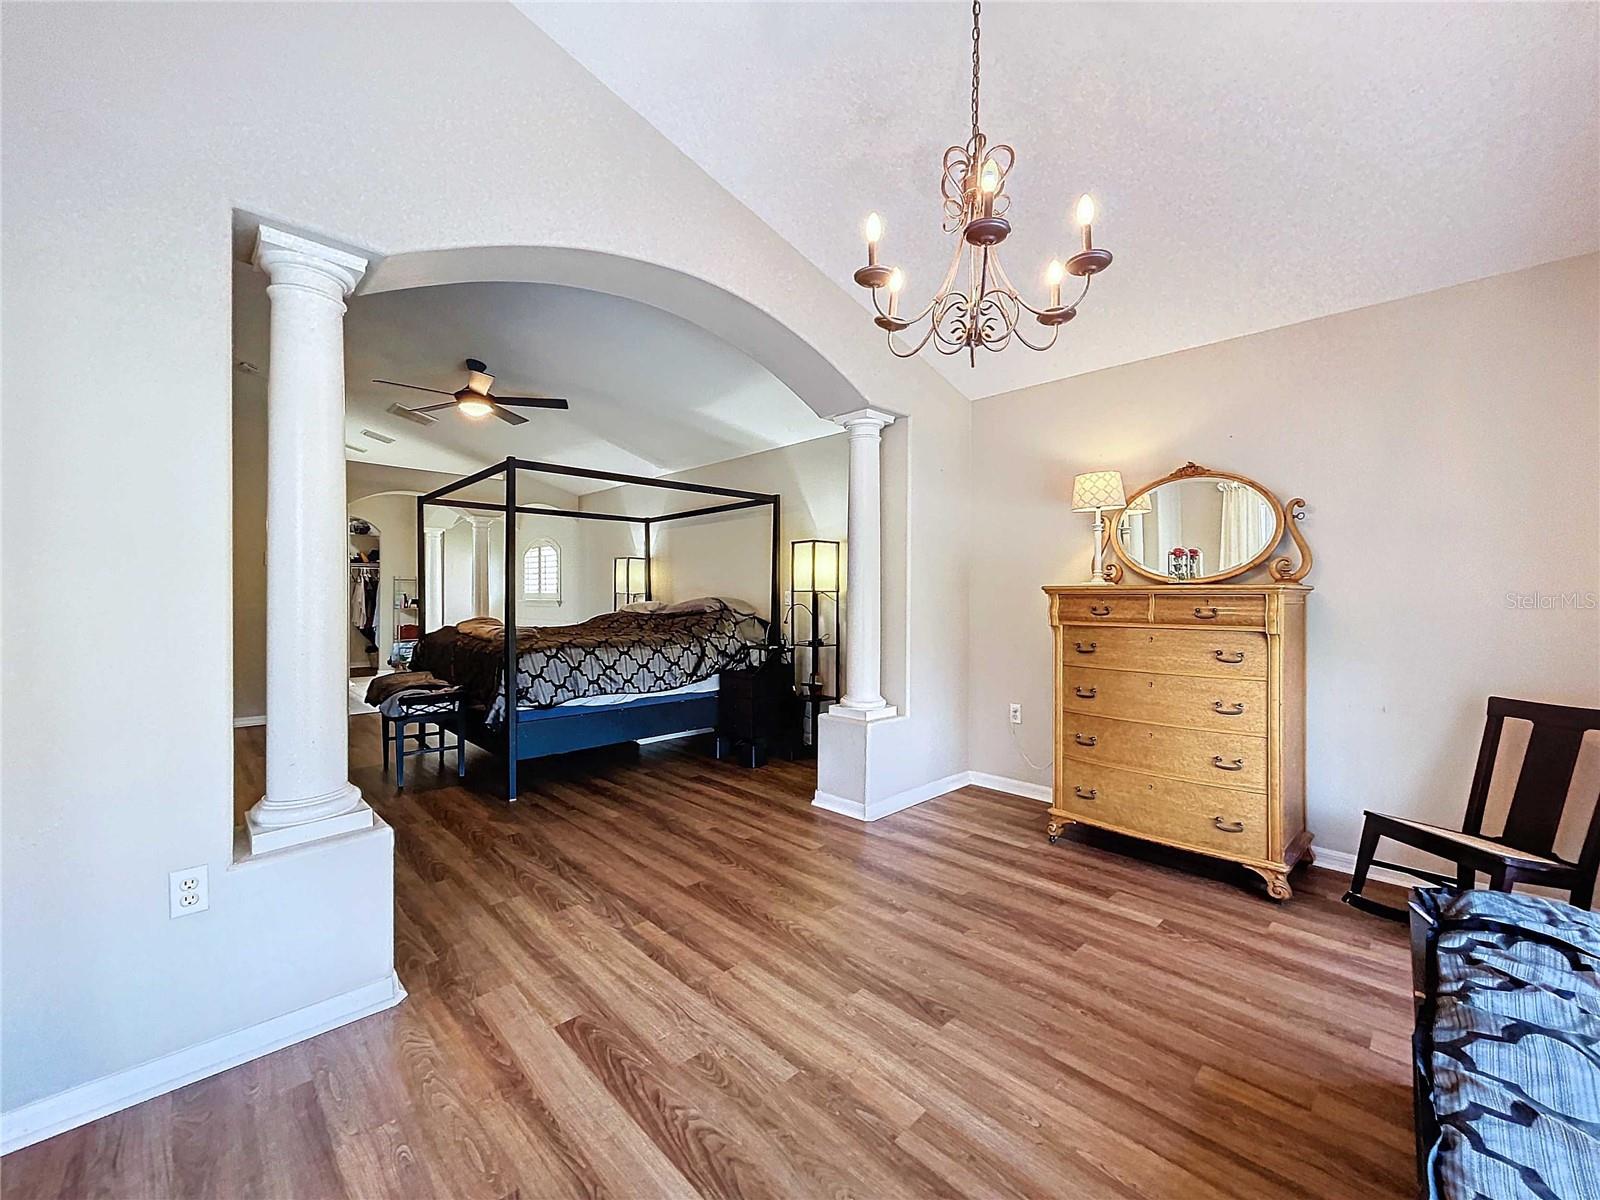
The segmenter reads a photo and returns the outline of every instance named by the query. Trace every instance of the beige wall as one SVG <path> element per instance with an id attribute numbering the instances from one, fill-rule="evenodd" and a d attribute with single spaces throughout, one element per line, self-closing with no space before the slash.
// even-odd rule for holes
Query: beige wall
<path id="1" fill-rule="evenodd" d="M 751 455 L 668 476 L 672 480 L 780 494 L 781 498 L 780 531 L 780 585 L 785 611 L 788 607 L 789 543 L 806 537 L 845 541 L 848 462 L 847 436 L 843 433 Z M 763 616 L 768 615 L 771 526 L 767 508 L 703 517 L 654 527 L 653 546 L 655 598 L 671 602 L 708 595 L 742 599 Z M 585 496 L 585 509 L 645 515 L 696 508 L 718 503 L 717 497 L 625 486 Z M 639 527 L 591 521 L 589 548 L 596 572 L 604 575 L 600 595 L 590 599 L 597 612 L 611 608 L 610 571 L 615 555 L 643 553 Z M 807 617 L 801 613 L 802 632 L 808 632 Z"/>
<path id="2" fill-rule="evenodd" d="M 1037 763 L 1050 759 L 1051 646 L 1041 585 L 1087 578 L 1090 518 L 1068 510 L 1072 475 L 1090 468 L 1119 468 L 1131 488 L 1191 460 L 1254 477 L 1281 496 L 1307 498 L 1306 535 L 1316 555 L 1309 607 L 1308 764 L 1311 826 L 1323 846 L 1353 851 L 1364 806 L 1459 822 L 1489 694 L 1585 705 L 1600 704 L 1600 452 L 1599 257 L 1588 256 L 991 398 L 975 405 L 971 530 L 971 769 L 1042 782 L 1049 772 L 1029 770 L 1011 743 L 1006 704 L 1024 703 L 1020 743 Z M 1524 608 L 1517 596 L 1587 595 L 1586 607 Z"/>

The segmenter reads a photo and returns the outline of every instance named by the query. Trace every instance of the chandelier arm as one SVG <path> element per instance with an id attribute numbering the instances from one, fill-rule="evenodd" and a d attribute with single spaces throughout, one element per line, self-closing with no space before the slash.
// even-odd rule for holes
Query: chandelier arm
<path id="1" fill-rule="evenodd" d="M 1057 340 L 1061 326 L 1057 325 L 1050 327 L 1050 334 L 1048 340 L 1041 344 L 1036 344 L 1030 341 L 1023 332 L 1020 326 L 1014 327 L 1013 332 L 1017 339 L 1030 350 L 1043 352 L 1053 348 Z"/>
<path id="2" fill-rule="evenodd" d="M 902 352 L 895 348 L 894 335 L 891 331 L 886 337 L 886 341 L 891 352 L 896 358 L 910 358 L 920 353 L 934 333 L 935 326 L 930 324 L 928 330 L 912 349 Z"/>
<path id="3" fill-rule="evenodd" d="M 914 316 L 906 317 L 897 316 L 892 319 L 903 321 L 909 326 L 917 323 L 930 314 L 938 303 L 938 296 Z M 889 313 L 883 309 L 878 299 L 878 289 L 873 289 L 871 294 L 874 308 L 878 315 L 888 319 Z"/>

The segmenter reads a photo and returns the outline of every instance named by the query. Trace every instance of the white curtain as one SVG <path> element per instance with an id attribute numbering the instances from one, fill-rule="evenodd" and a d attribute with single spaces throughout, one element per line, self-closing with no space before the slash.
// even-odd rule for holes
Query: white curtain
<path id="1" fill-rule="evenodd" d="M 1271 509 L 1262 496 L 1249 486 L 1233 481 L 1221 481 L 1217 485 L 1222 497 L 1219 572 L 1247 562 L 1261 552 L 1274 527 L 1274 517 Z"/>

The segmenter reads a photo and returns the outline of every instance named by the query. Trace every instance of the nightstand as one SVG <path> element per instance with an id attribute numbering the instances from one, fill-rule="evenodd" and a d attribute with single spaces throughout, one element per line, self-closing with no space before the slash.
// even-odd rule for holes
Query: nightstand
<path id="1" fill-rule="evenodd" d="M 796 735 L 795 704 L 791 666 L 783 655 L 774 653 L 759 667 L 725 671 L 721 674 L 715 752 L 718 759 L 732 758 L 751 768 L 763 766 L 771 750 L 792 755 Z"/>

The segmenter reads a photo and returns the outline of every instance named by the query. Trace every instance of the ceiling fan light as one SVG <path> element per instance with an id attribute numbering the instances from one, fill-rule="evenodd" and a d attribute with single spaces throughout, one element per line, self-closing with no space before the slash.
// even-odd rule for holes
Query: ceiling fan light
<path id="1" fill-rule="evenodd" d="M 457 410 L 463 415 L 474 420 L 484 418 L 492 414 L 494 410 L 492 404 L 485 400 L 474 396 L 457 399 Z"/>

